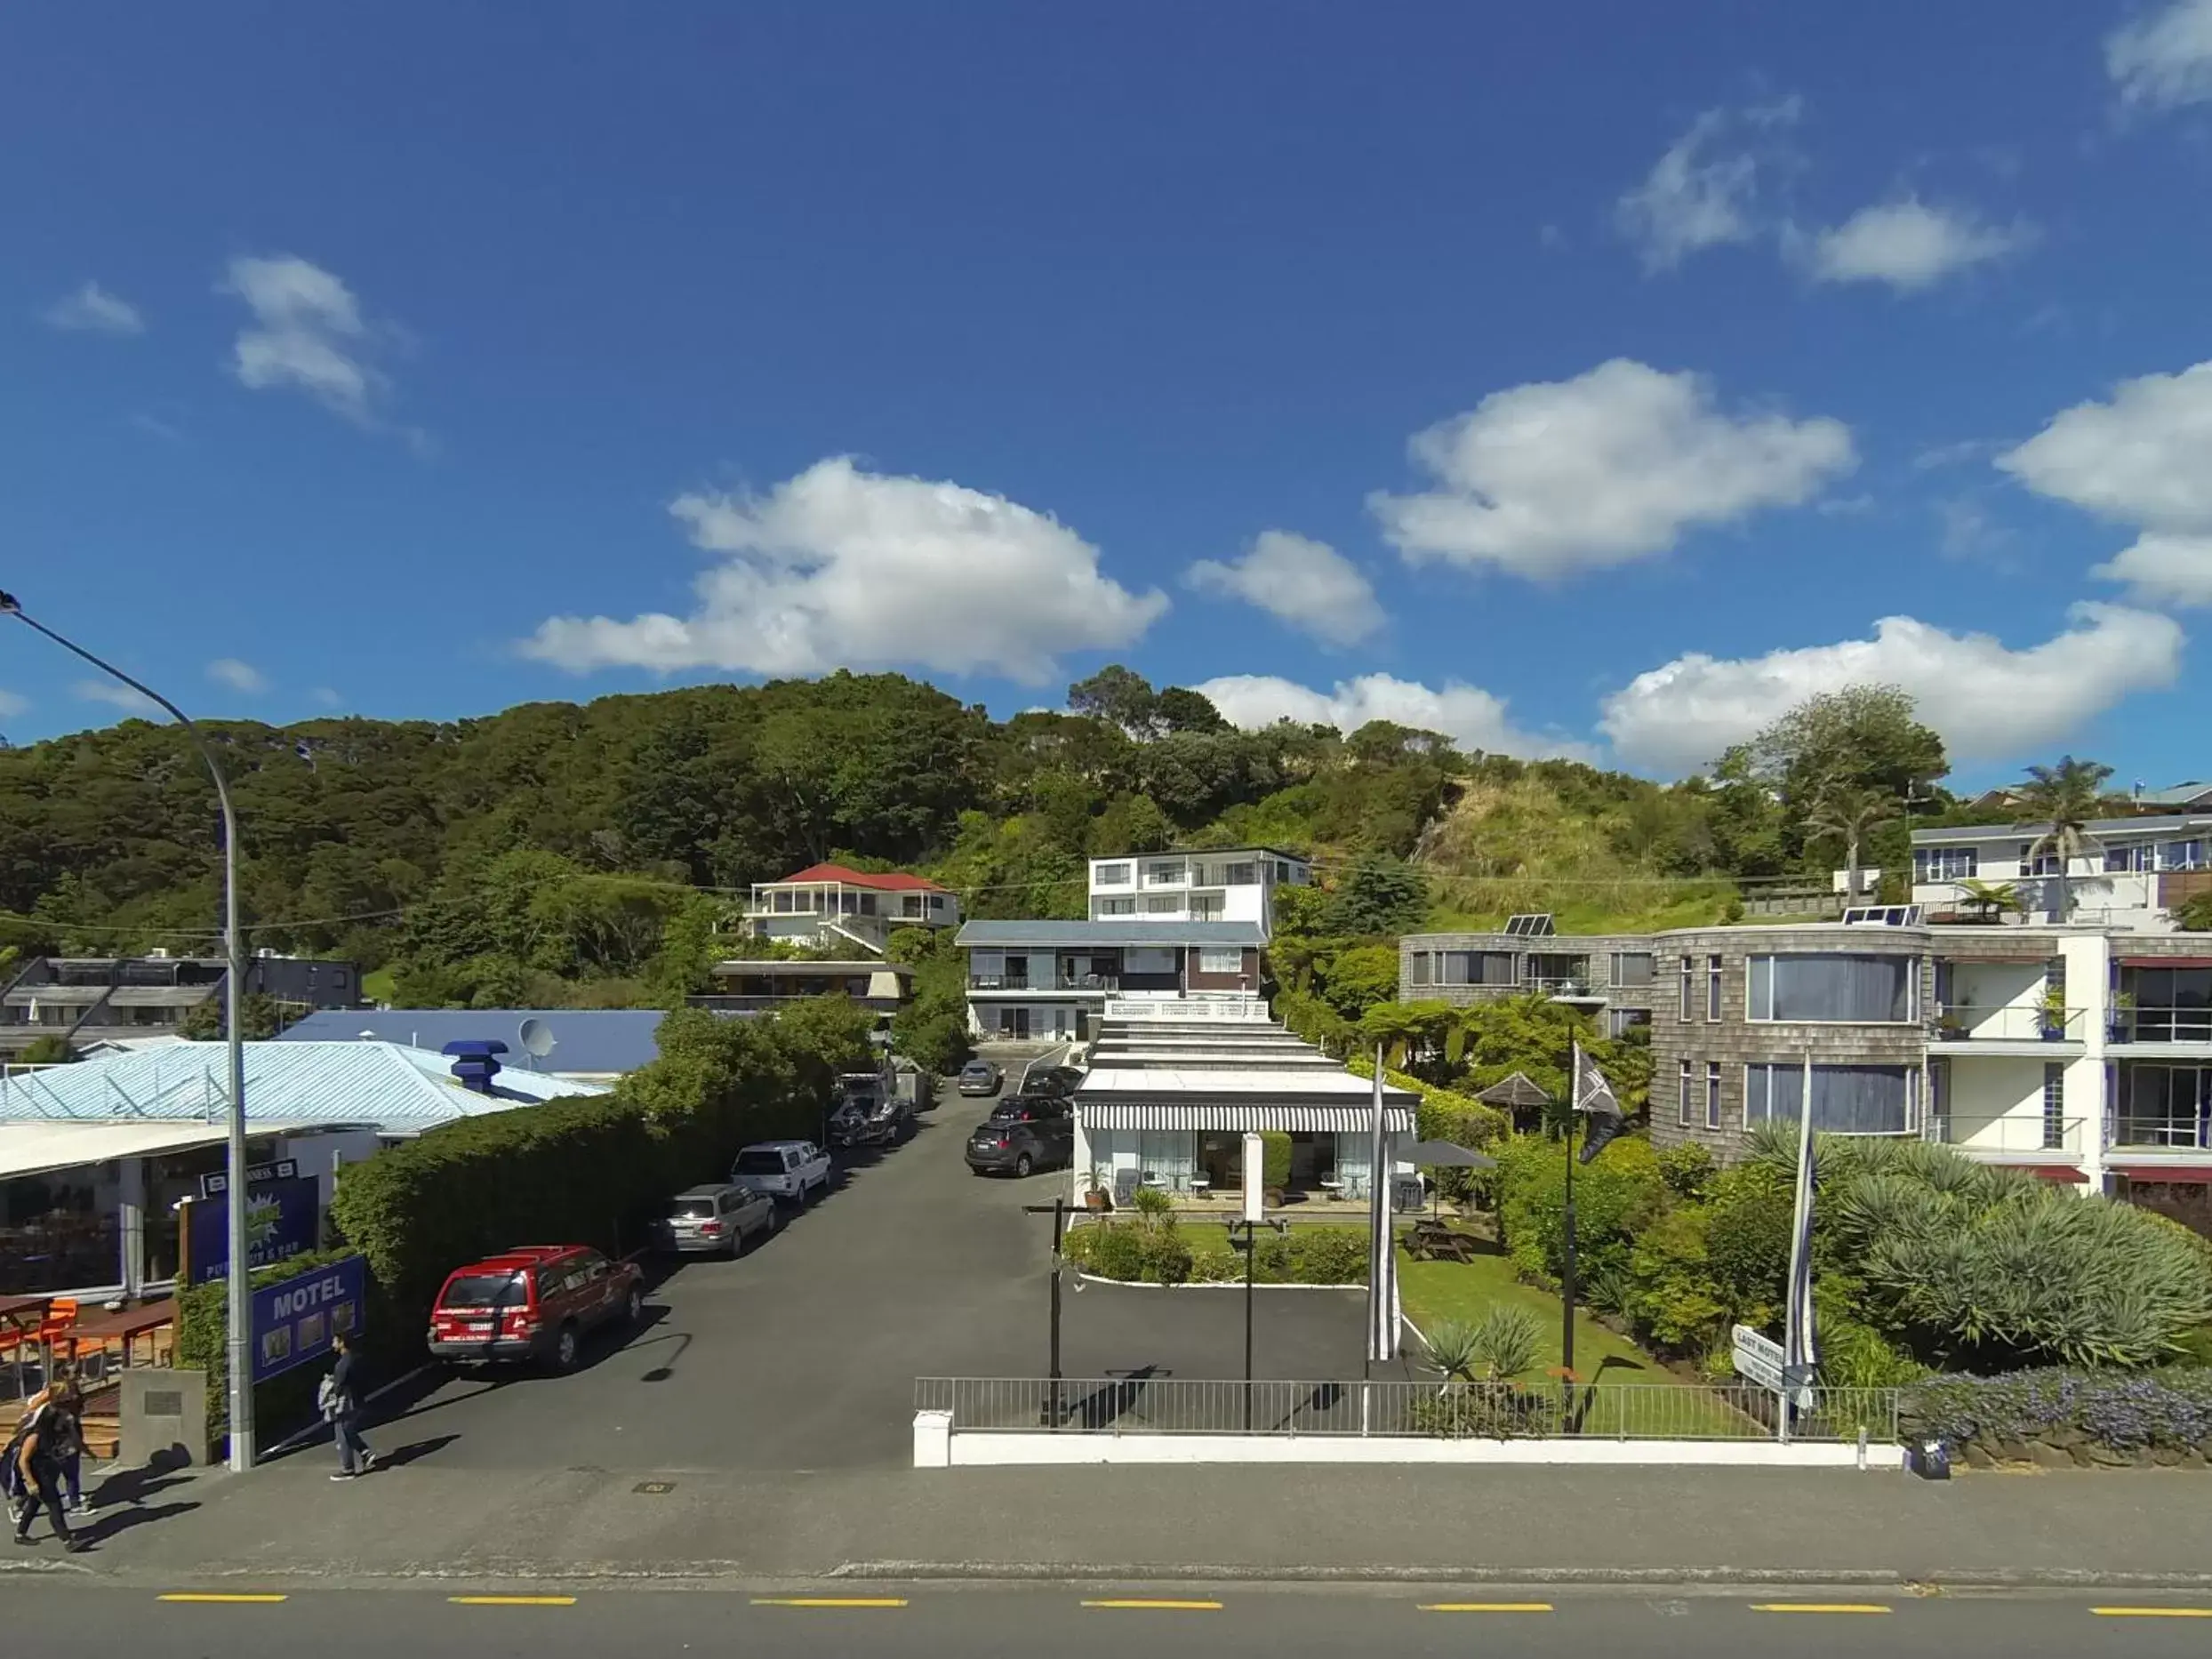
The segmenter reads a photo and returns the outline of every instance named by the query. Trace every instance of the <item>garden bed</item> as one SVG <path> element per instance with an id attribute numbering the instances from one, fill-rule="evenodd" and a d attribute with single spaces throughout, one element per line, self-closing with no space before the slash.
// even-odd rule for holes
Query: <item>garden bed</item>
<path id="1" fill-rule="evenodd" d="M 2045 1368 L 1992 1377 L 1958 1376 L 1932 1380 L 1908 1390 L 1903 1397 L 1901 1431 L 1907 1442 L 1938 1439 L 1971 1467 L 2028 1464 L 2048 1468 L 2212 1467 L 2212 1370 L 2189 1366 L 2152 1374 Z"/>

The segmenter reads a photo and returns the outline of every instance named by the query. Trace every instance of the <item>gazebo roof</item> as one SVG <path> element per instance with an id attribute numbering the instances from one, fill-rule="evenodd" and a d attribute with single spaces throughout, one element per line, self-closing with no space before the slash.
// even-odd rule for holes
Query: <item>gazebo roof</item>
<path id="1" fill-rule="evenodd" d="M 1480 1102 L 1513 1109 L 1538 1108 L 1551 1103 L 1551 1096 L 1522 1072 L 1517 1070 L 1498 1083 L 1478 1093 L 1475 1097 Z"/>

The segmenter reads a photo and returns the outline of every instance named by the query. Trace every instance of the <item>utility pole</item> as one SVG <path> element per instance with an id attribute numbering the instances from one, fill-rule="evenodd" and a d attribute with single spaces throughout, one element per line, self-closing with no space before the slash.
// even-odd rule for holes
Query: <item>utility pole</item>
<path id="1" fill-rule="evenodd" d="M 1067 1206 L 1065 1194 L 1056 1195 L 1051 1206 L 1024 1205 L 1026 1214 L 1051 1214 L 1053 1220 L 1051 1269 L 1049 1275 L 1049 1364 L 1050 1394 L 1046 1410 L 1050 1426 L 1057 1431 L 1062 1424 L 1064 1417 L 1062 1350 L 1062 1278 Z"/>

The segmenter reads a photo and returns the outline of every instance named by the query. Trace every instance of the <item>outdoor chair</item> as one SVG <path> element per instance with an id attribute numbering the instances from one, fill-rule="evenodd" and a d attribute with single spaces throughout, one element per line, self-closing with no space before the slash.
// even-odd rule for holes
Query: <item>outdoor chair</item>
<path id="1" fill-rule="evenodd" d="M 1127 1209 L 1133 1205 L 1134 1194 L 1139 1183 L 1139 1172 L 1132 1169 L 1121 1169 L 1115 1172 L 1113 1186 L 1113 1198 L 1116 1209 Z"/>

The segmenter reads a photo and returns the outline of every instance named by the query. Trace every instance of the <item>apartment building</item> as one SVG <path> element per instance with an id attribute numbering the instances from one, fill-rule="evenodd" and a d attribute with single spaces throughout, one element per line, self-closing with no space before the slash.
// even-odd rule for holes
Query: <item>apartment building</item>
<path id="1" fill-rule="evenodd" d="M 175 1034 L 196 1008 L 220 998 L 228 966 L 222 957 L 174 956 L 159 950 L 140 958 L 35 957 L 20 965 L 0 991 L 0 1060 L 12 1059 L 41 1037 L 60 1037 L 80 1051 L 98 1043 Z M 296 1012 L 358 1006 L 360 977 L 355 964 L 260 952 L 246 960 L 244 990 L 248 994 L 267 994 Z"/>
<path id="2" fill-rule="evenodd" d="M 1310 885 L 1312 871 L 1309 861 L 1276 849 L 1253 847 L 1097 858 L 1089 861 L 1088 913 L 1093 921 L 1252 921 L 1271 934 L 1275 891 L 1281 886 Z"/>
<path id="3" fill-rule="evenodd" d="M 1125 1005 L 1150 1002 L 1211 1003 L 1246 1010 L 1260 1006 L 1261 952 L 1266 937 L 1257 921 L 1190 920 L 1170 917 L 1157 921 L 1142 918 L 1096 921 L 975 920 L 964 926 L 957 942 L 968 951 L 968 998 L 971 1030 L 979 1035 L 1011 1040 L 1042 1038 L 1083 1041 L 1095 1034 L 1110 998 Z"/>
<path id="4" fill-rule="evenodd" d="M 776 881 L 754 884 L 744 914 L 744 926 L 754 936 L 808 944 L 825 943 L 840 937 L 880 954 L 893 929 L 909 926 L 939 927 L 958 926 L 960 914 L 958 896 L 931 880 L 904 872 L 863 873 L 836 863 L 814 864 Z"/>
<path id="5" fill-rule="evenodd" d="M 2198 807 L 2171 813 L 2099 821 L 2085 826 L 2095 847 L 2066 864 L 2072 921 L 2155 932 L 2171 928 L 2171 910 L 2212 885 L 2212 808 Z M 2059 859 L 2048 853 L 2031 856 L 2039 833 L 2033 826 L 2013 823 L 1923 829 L 1913 831 L 1913 901 L 1936 921 L 1973 917 L 1980 908 L 1965 882 L 2012 886 L 2029 915 L 2057 921 L 2062 901 Z M 2194 798 L 2192 785 L 2173 791 Z"/>

